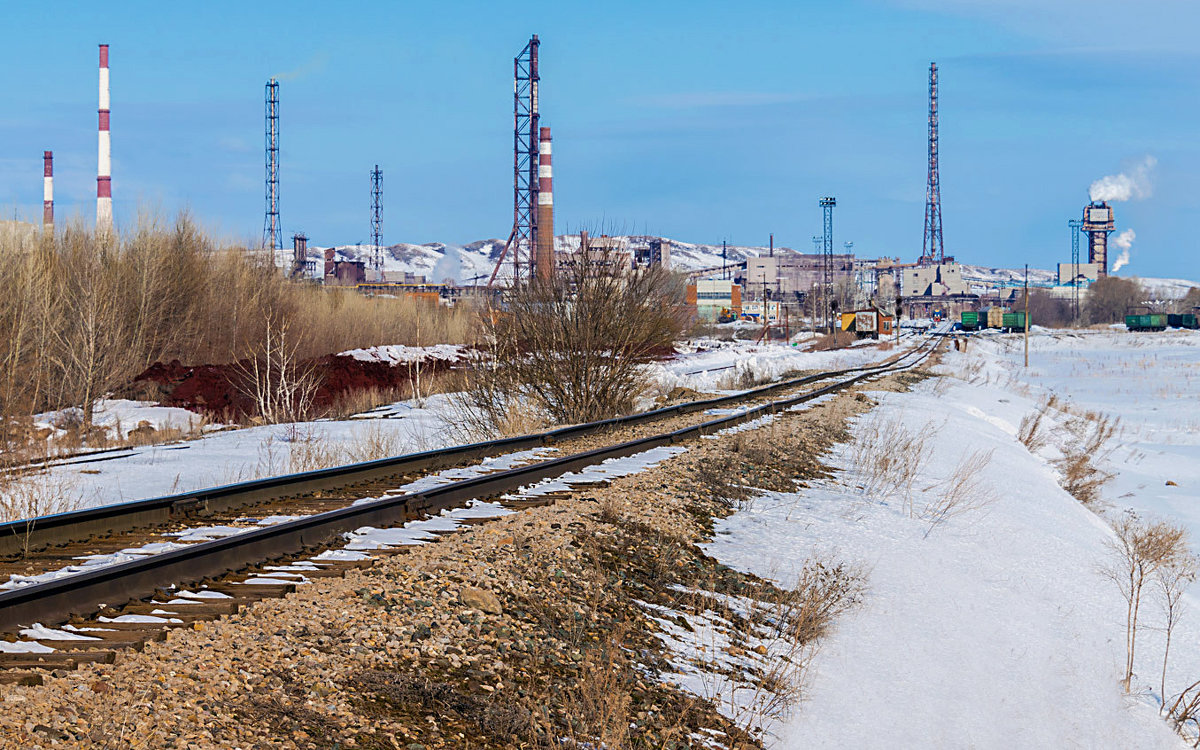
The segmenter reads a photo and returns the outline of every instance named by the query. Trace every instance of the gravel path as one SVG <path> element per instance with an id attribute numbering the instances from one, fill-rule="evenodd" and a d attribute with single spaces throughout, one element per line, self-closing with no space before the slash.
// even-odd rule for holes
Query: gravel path
<path id="1" fill-rule="evenodd" d="M 729 511 L 706 494 L 696 480 L 706 464 L 725 455 L 724 440 L 694 440 L 684 454 L 604 488 L 583 488 L 549 506 L 532 508 L 381 559 L 374 567 L 306 585 L 285 599 L 262 601 L 240 614 L 174 631 L 165 642 L 147 644 L 143 653 L 122 653 L 118 663 L 56 673 L 41 687 L 4 686 L 0 723 L 1 747 L 158 748 L 330 748 L 537 747 L 562 738 L 604 738 L 612 748 L 634 740 L 657 747 L 689 747 L 704 729 L 715 746 L 755 746 L 757 742 L 707 703 L 653 678 L 666 664 L 652 624 L 635 602 L 699 582 L 733 591 L 763 584 L 719 568 L 694 547 L 708 535 L 713 517 Z M 782 417 L 765 430 L 787 437 L 809 460 L 806 468 L 793 466 L 789 482 L 822 469 L 814 459 L 844 435 L 845 419 L 870 407 L 870 401 L 851 389 L 810 410 Z M 771 471 L 771 467 L 749 467 L 742 472 Z"/>

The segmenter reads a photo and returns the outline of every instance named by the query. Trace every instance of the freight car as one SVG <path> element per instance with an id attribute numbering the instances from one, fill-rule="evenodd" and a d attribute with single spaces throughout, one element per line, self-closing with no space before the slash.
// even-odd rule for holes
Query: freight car
<path id="1" fill-rule="evenodd" d="M 973 331 L 980 328 L 980 313 L 975 311 L 963 311 L 960 316 L 960 320 L 962 329 L 968 331 Z"/>
<path id="2" fill-rule="evenodd" d="M 1161 331 L 1165 330 L 1168 324 L 1168 316 L 1165 314 L 1133 314 L 1125 316 L 1125 322 L 1128 330 L 1133 331 Z"/>
<path id="3" fill-rule="evenodd" d="M 1003 314 L 1001 327 L 1010 331 L 1024 331 L 1026 326 L 1025 312 L 1012 312 Z"/>
<path id="4" fill-rule="evenodd" d="M 1196 329 L 1200 328 L 1200 320 L 1196 314 L 1188 313 L 1182 314 L 1167 314 L 1167 326 L 1175 328 Z"/>

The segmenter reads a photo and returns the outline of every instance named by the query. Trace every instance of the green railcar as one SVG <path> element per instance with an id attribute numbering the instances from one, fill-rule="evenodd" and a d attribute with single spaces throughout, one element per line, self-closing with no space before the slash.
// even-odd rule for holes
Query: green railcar
<path id="1" fill-rule="evenodd" d="M 1167 314 L 1167 326 L 1177 328 L 1196 329 L 1200 327 L 1196 314 L 1186 313 L 1182 314 Z"/>
<path id="2" fill-rule="evenodd" d="M 1168 324 L 1168 316 L 1165 314 L 1139 314 L 1135 315 L 1127 315 L 1125 319 L 1127 328 L 1131 331 L 1161 331 L 1165 330 Z"/>
<path id="3" fill-rule="evenodd" d="M 1006 329 L 1023 331 L 1025 328 L 1025 312 L 1012 312 L 1003 314 L 1002 323 L 1002 327 Z"/>
<path id="4" fill-rule="evenodd" d="M 964 330 L 977 330 L 980 326 L 979 313 L 974 311 L 963 311 L 960 316 L 961 325 Z"/>

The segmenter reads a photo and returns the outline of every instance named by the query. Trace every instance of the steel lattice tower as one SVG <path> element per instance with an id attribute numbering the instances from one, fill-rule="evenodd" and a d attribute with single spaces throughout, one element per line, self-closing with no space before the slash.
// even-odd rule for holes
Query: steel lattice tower
<path id="1" fill-rule="evenodd" d="M 1068 223 L 1071 236 L 1072 273 L 1073 273 L 1072 281 L 1073 291 L 1074 316 L 1077 320 L 1079 316 L 1080 298 L 1079 289 L 1080 231 L 1083 224 L 1082 220 L 1069 219 Z"/>
<path id="2" fill-rule="evenodd" d="M 266 117 L 265 137 L 266 143 L 266 210 L 264 224 L 263 247 L 272 251 L 282 247 L 282 232 L 279 211 L 279 111 L 278 82 L 271 78 L 266 85 L 265 113 Z"/>
<path id="3" fill-rule="evenodd" d="M 944 262 L 944 253 L 938 160 L 938 83 L 936 61 L 930 65 L 929 80 L 928 158 L 927 197 L 926 202 L 922 260 L 929 262 Z"/>
<path id="4" fill-rule="evenodd" d="M 372 265 L 377 270 L 382 271 L 383 261 L 382 234 L 382 172 L 377 164 L 371 172 L 371 193 L 372 199 L 371 232 L 373 249 L 372 254 Z"/>
<path id="5" fill-rule="evenodd" d="M 833 210 L 836 205 L 836 198 L 827 196 L 820 199 L 819 203 L 823 212 L 822 273 L 822 289 L 821 298 L 827 329 L 833 332 L 833 286 Z"/>
<path id="6" fill-rule="evenodd" d="M 512 231 L 489 281 L 490 287 L 505 259 L 511 251 L 515 285 L 520 278 L 522 258 L 527 262 L 530 278 L 533 269 L 538 230 L 537 212 L 539 191 L 538 176 L 540 136 L 538 93 L 539 84 L 538 57 L 539 41 L 537 35 L 533 35 L 528 43 L 514 60 L 514 218 Z"/>

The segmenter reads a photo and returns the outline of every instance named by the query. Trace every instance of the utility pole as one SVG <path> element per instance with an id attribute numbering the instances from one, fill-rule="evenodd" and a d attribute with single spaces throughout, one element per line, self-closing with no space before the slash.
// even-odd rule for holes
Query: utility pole
<path id="1" fill-rule="evenodd" d="M 1024 325 L 1024 367 L 1028 369 L 1029 363 L 1029 331 L 1030 327 L 1029 308 L 1028 264 L 1025 264 L 1025 275 L 1024 282 L 1025 302 Z"/>
<path id="2" fill-rule="evenodd" d="M 727 256 L 727 245 L 726 240 L 723 240 L 722 245 L 722 279 L 728 279 Z"/>

